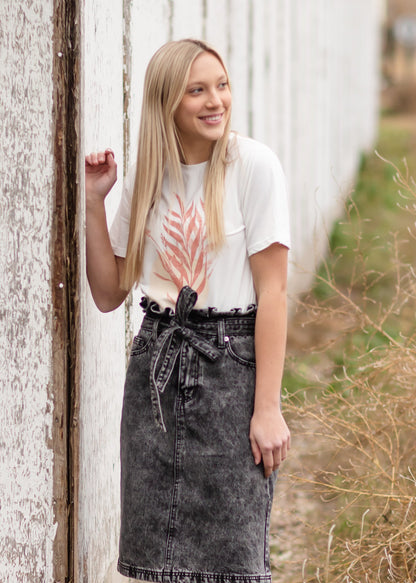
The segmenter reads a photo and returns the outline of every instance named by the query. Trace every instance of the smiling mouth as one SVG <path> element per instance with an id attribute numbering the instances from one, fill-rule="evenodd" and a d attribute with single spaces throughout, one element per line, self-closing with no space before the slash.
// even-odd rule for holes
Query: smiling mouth
<path id="1" fill-rule="evenodd" d="M 222 113 L 220 114 L 211 115 L 205 116 L 201 116 L 199 119 L 210 122 L 217 122 L 222 120 L 224 114 Z"/>

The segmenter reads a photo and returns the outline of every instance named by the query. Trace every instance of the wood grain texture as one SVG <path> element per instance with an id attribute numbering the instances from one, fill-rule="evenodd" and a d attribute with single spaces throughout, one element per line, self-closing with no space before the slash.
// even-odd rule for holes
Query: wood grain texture
<path id="1" fill-rule="evenodd" d="M 294 296 L 309 287 L 316 267 L 326 252 L 329 234 L 333 222 L 343 210 L 343 202 L 353 184 L 362 151 L 372 148 L 377 132 L 378 96 L 379 85 L 377 61 L 381 18 L 380 3 L 376 0 L 367 2 L 336 0 L 320 0 L 313 4 L 297 0 L 292 0 L 289 7 L 289 75 L 283 82 L 288 89 L 286 100 L 290 100 L 290 125 L 287 132 L 290 137 L 290 156 L 285 158 L 289 183 L 292 223 L 292 265 L 290 281 L 291 292 Z"/>
<path id="2" fill-rule="evenodd" d="M 53 543 L 56 529 L 53 500 L 53 442 L 52 330 L 53 326 L 51 276 L 52 252 L 51 239 L 54 192 L 53 61 L 53 1 L 47 0 L 28 2 L 1 2 L 0 7 L 1 53 L 0 72 L 0 109 L 3 113 L 0 128 L 0 176 L 2 192 L 0 199 L 0 314 L 1 324 L 0 347 L 0 396 L 0 579 L 3 583 L 53 581 Z"/>
<path id="3" fill-rule="evenodd" d="M 233 97 L 232 126 L 243 135 L 249 134 L 249 80 L 250 70 L 248 64 L 250 60 L 249 49 L 249 0 L 230 0 L 228 5 L 229 15 L 228 19 L 230 36 L 228 45 L 227 64 L 230 73 L 232 85 Z"/>
<path id="4" fill-rule="evenodd" d="M 111 314 L 101 314 L 94 305 L 87 282 L 85 264 L 84 210 L 82 210 L 80 221 L 81 228 L 80 241 L 81 336 L 80 341 L 80 373 L 81 377 L 78 426 L 79 438 L 79 466 L 77 500 L 77 520 L 75 536 L 75 555 L 74 580 L 89 583 L 103 581 L 108 567 L 117 554 L 119 519 L 119 430 L 125 368 L 125 322 L 123 306 Z M 123 170 L 123 5 L 107 0 L 85 1 L 81 15 L 83 26 L 82 62 L 82 138 L 83 153 L 111 147 L 115 152 L 119 179 L 106 201 L 107 216 L 110 224 L 114 216 L 121 193 Z M 81 208 L 84 209 L 84 199 L 80 199 Z"/>

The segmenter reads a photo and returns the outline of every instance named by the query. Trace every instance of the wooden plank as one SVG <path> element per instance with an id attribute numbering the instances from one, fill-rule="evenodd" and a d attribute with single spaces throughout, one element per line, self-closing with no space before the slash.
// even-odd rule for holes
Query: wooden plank
<path id="1" fill-rule="evenodd" d="M 269 88 L 268 84 L 267 63 L 267 48 L 265 42 L 265 34 L 264 25 L 266 17 L 266 6 L 264 1 L 258 3 L 251 0 L 252 4 L 250 12 L 251 24 L 251 36 L 250 53 L 249 58 L 251 62 L 251 81 L 249 90 L 251 126 L 250 131 L 252 137 L 264 143 L 266 142 L 266 121 L 265 117 L 266 93 Z"/>
<path id="2" fill-rule="evenodd" d="M 78 414 L 79 372 L 77 357 L 80 325 L 79 319 L 78 266 L 79 249 L 78 242 L 78 171 L 79 77 L 79 24 L 78 2 L 62 0 L 54 0 L 54 67 L 53 71 L 55 132 L 54 141 L 55 173 L 55 191 L 53 233 L 52 295 L 54 312 L 52 333 L 54 420 L 52 441 L 54 452 L 54 506 L 57 528 L 54 544 L 54 577 L 56 581 L 65 581 L 73 576 L 74 530 L 76 518 L 74 500 L 77 482 L 78 444 L 77 421 Z"/>
<path id="3" fill-rule="evenodd" d="M 0 352 L 1 405 L 0 410 L 0 580 L 4 583 L 23 581 L 27 583 L 50 582 L 54 581 L 53 548 L 57 526 L 54 511 L 54 465 L 53 436 L 55 432 L 52 339 L 53 321 L 51 275 L 52 259 L 52 232 L 55 177 L 54 158 L 53 71 L 53 0 L 0 3 L 0 16 L 2 39 L 0 77 L 0 108 L 3 113 L 0 128 L 0 148 L 2 195 L 0 201 L 0 314 L 1 321 Z"/>
<path id="4" fill-rule="evenodd" d="M 125 150 L 126 168 L 134 164 L 137 156 L 137 144 L 141 114 L 142 97 L 145 74 L 149 61 L 158 48 L 168 41 L 173 25 L 173 15 L 171 2 L 166 0 L 150 3 L 146 0 L 131 0 L 130 7 L 130 19 L 128 31 L 124 38 L 124 43 L 130 45 L 130 74 L 125 84 L 124 95 L 128 96 L 129 106 L 125 114 L 125 130 L 129 136 L 128 146 Z M 128 353 L 132 337 L 138 330 L 142 317 L 142 311 L 139 305 L 141 294 L 140 290 L 136 288 L 132 292 L 130 300 L 126 306 L 126 352 Z"/>
<path id="5" fill-rule="evenodd" d="M 204 21 L 204 0 L 199 0 L 174 0 L 172 4 L 172 36 L 173 40 L 176 40 L 190 37 L 199 39 L 203 37 Z"/>
<path id="6" fill-rule="evenodd" d="M 205 0 L 204 28 L 204 37 L 206 41 L 213 45 L 215 49 L 219 51 L 225 60 L 226 60 L 229 40 L 228 35 L 228 31 L 232 24 L 229 20 L 229 12 L 227 2 L 218 2 L 218 0 Z"/>
<path id="7" fill-rule="evenodd" d="M 76 504 L 78 513 L 74 581 L 103 582 L 108 567 L 117 555 L 119 522 L 119 430 L 125 371 L 125 320 L 123 307 L 110 314 L 101 314 L 94 305 L 87 282 L 85 260 L 85 238 L 83 228 L 80 233 L 80 296 L 82 300 L 81 311 L 80 364 L 81 375 L 79 413 L 79 486 Z M 82 86 L 81 105 L 83 113 L 81 132 L 82 153 L 79 160 L 82 165 L 84 152 L 112 147 L 115 153 L 119 171 L 119 179 L 106 201 L 107 217 L 110 224 L 116 211 L 121 193 L 123 169 L 123 5 L 109 0 L 88 1 L 83 3 L 82 20 L 83 28 L 82 59 Z M 85 216 L 84 200 L 81 201 L 82 221 Z"/>
<path id="8" fill-rule="evenodd" d="M 248 0 L 229 0 L 228 8 L 229 12 L 228 23 L 229 21 L 229 42 L 227 54 L 227 65 L 229 69 L 231 78 L 233 98 L 232 121 L 232 128 L 236 130 L 243 135 L 248 135 L 249 131 L 249 69 L 248 65 L 249 61 L 249 9 Z"/>
<path id="9" fill-rule="evenodd" d="M 145 72 L 149 61 L 157 49 L 169 40 L 169 33 L 172 17 L 168 0 L 161 0 L 151 3 L 145 0 L 131 0 L 130 17 L 128 36 L 124 38 L 124 42 L 130 44 L 130 75 L 124 91 L 129 93 L 129 107 L 126 113 L 126 124 L 130 137 L 129 146 L 125 154 L 128 161 L 127 166 L 135 162 L 137 151 L 137 141 L 141 112 L 142 96 Z"/>

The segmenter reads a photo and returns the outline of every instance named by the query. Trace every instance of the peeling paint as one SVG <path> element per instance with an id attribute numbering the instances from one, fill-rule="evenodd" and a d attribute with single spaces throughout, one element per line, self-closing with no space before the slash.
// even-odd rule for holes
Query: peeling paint
<path id="1" fill-rule="evenodd" d="M 123 307 L 110 314 L 99 313 L 91 298 L 85 273 L 84 202 L 81 198 L 80 229 L 80 263 L 81 331 L 79 355 L 80 379 L 79 412 L 77 429 L 79 436 L 79 462 L 78 489 L 75 504 L 76 530 L 74 564 L 74 580 L 92 583 L 102 583 L 109 565 L 116 555 L 118 543 L 119 513 L 119 430 L 125 368 L 125 320 Z M 124 141 L 123 48 L 123 4 L 101 0 L 82 3 L 82 62 L 81 105 L 82 112 L 81 137 L 82 151 L 79 158 L 82 164 L 84 152 L 110 147 L 114 150 L 118 166 L 119 181 L 110 194 L 106 205 L 109 223 L 113 218 L 120 196 L 124 162 Z M 81 193 L 84 184 L 81 176 Z"/>
<path id="2" fill-rule="evenodd" d="M 54 417 L 51 337 L 53 324 L 51 274 L 51 240 L 54 187 L 53 120 L 53 1 L 34 2 L 0 3 L 1 37 L 0 90 L 0 110 L 7 113 L 1 126 L 0 150 L 2 195 L 0 201 L 1 231 L 0 302 L 2 318 L 2 333 L 0 337 L 0 371 L 2 404 L 0 410 L 0 579 L 3 583 L 53 581 L 53 544 L 56 528 L 53 506 L 53 488 L 54 454 L 52 447 Z"/>
<path id="3" fill-rule="evenodd" d="M 123 109 L 124 113 L 123 118 L 123 134 L 124 170 L 123 174 L 125 176 L 131 164 L 130 154 L 131 152 L 131 126 L 130 122 L 132 69 L 132 0 L 124 0 L 123 5 Z M 125 361 L 127 367 L 131 344 L 131 339 L 134 333 L 132 318 L 133 295 L 131 292 L 124 302 L 125 324 L 126 331 L 125 340 Z"/>

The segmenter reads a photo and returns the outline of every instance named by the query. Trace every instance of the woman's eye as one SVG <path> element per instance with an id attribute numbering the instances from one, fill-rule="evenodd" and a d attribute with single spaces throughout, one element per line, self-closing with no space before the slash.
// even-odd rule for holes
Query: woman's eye
<path id="1" fill-rule="evenodd" d="M 190 94 L 200 94 L 198 93 L 202 92 L 202 88 L 194 88 L 190 90 Z"/>
<path id="2" fill-rule="evenodd" d="M 220 83 L 219 87 L 222 89 L 226 88 L 228 85 L 228 81 L 226 81 L 221 83 Z"/>

